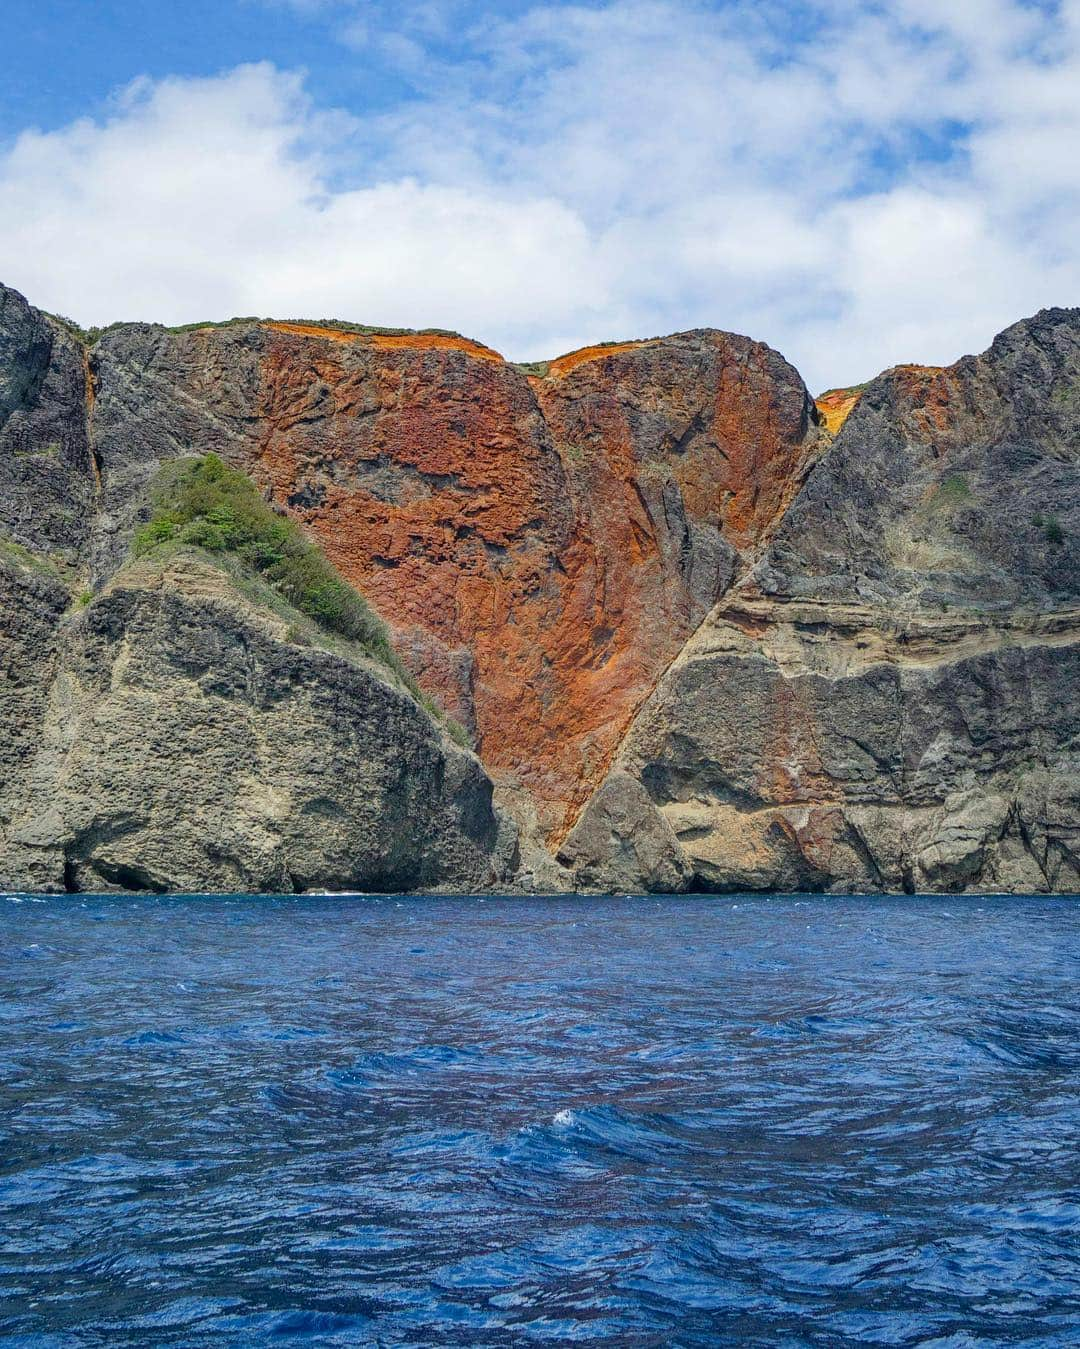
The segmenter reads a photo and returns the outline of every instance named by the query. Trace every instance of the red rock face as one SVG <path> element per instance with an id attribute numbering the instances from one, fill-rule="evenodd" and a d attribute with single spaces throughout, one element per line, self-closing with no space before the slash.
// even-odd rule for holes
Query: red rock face
<path id="1" fill-rule="evenodd" d="M 454 336 L 363 336 L 308 324 L 263 324 L 251 340 L 254 426 L 223 448 L 313 532 L 336 564 L 392 625 L 399 649 L 428 692 L 475 732 L 478 752 L 495 780 L 527 795 L 548 838 L 559 840 L 605 772 L 630 721 L 687 638 L 730 582 L 740 560 L 759 547 L 795 492 L 818 440 L 816 417 L 798 374 L 767 346 L 711 331 L 586 350 L 551 362 L 543 376 L 529 377 L 487 348 Z M 186 367 L 219 367 L 201 350 Z M 208 329 L 188 342 L 224 340 Z"/>
<path id="2" fill-rule="evenodd" d="M 569 752 L 559 766 L 568 804 L 553 832 L 555 841 L 586 795 L 598 784 L 631 719 L 664 670 L 731 581 L 741 558 L 756 550 L 802 478 L 816 436 L 804 388 L 797 374 L 767 347 L 721 333 L 695 333 L 626 347 L 590 349 L 586 359 L 566 358 L 552 364 L 546 378 L 532 381 L 543 416 L 562 458 L 573 493 L 574 529 L 571 546 L 560 559 L 567 575 L 551 643 L 558 736 Z"/>
<path id="3" fill-rule="evenodd" d="M 517 771 L 524 785 L 541 799 L 558 794 L 549 759 L 532 752 L 544 721 L 550 721 L 549 629 L 565 579 L 558 566 L 573 537 L 572 507 L 566 477 L 524 375 L 497 358 L 458 339 L 363 339 L 346 343 L 278 331 L 271 334 L 262 369 L 261 413 L 266 427 L 256 474 L 269 480 L 275 496 L 310 527 L 343 574 L 356 584 L 395 630 L 398 647 L 428 692 L 476 733 L 478 748 L 504 780 Z"/>

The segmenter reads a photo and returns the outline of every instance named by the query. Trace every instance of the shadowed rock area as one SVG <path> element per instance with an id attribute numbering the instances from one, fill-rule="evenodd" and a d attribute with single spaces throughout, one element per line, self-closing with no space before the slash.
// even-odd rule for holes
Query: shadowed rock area
<path id="1" fill-rule="evenodd" d="M 904 366 L 814 405 L 796 371 L 763 343 L 711 330 L 595 348 L 525 368 L 455 334 L 377 332 L 352 325 L 248 320 L 178 330 L 117 324 L 93 343 L 0 289 L 0 450 L 4 661 L 0 881 L 37 888 L 215 888 L 894 889 L 1068 890 L 1077 887 L 1076 668 L 1080 426 L 1080 311 L 1046 310 L 945 371 Z M 276 509 L 297 519 L 390 626 L 397 651 L 428 693 L 472 732 L 480 760 L 452 744 L 437 722 L 364 653 L 290 637 L 290 622 L 240 579 L 196 553 L 131 561 L 132 531 L 147 518 L 161 466 L 210 451 L 250 477 Z"/>

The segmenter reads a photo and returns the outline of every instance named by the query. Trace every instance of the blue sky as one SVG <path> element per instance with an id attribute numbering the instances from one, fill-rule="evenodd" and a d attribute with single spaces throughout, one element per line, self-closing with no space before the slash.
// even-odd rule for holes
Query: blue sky
<path id="1" fill-rule="evenodd" d="M 462 329 L 523 360 L 594 341 L 711 325 L 750 333 L 782 349 L 815 388 L 864 379 L 895 361 L 943 362 L 985 346 L 998 328 L 1044 305 L 1080 303 L 1080 0 L 601 0 L 468 3 L 463 0 L 160 0 L 141 6 L 107 0 L 7 2 L 0 65 L 0 277 L 41 305 L 96 324 L 123 317 L 179 322 L 246 312 Z"/>
<path id="2" fill-rule="evenodd" d="M 391 63 L 375 58 L 357 62 L 333 36 L 343 16 L 343 6 L 235 3 L 224 0 L 155 0 L 141 5 L 124 0 L 36 0 L 33 5 L 4 0 L 4 42 L 0 49 L 0 134 L 11 137 L 30 125 L 53 130 L 79 117 L 102 112 L 112 92 L 137 76 L 208 76 L 247 62 L 269 61 L 283 69 L 301 67 L 310 71 L 327 103 L 359 109 L 385 107 L 410 94 L 410 88 Z M 497 7 L 510 14 L 514 5 Z"/>

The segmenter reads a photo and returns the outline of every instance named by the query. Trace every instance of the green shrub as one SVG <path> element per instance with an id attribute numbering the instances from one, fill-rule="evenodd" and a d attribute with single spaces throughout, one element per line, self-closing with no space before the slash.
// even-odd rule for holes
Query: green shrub
<path id="1" fill-rule="evenodd" d="M 949 510 L 957 508 L 972 499 L 973 493 L 967 478 L 964 474 L 958 473 L 949 476 L 938 485 L 933 496 L 933 505 L 939 508 Z"/>
<path id="2" fill-rule="evenodd" d="M 447 716 L 445 720 L 445 727 L 448 734 L 453 741 L 461 747 L 468 749 L 473 749 L 473 740 L 467 729 L 454 718 Z"/>
<path id="3" fill-rule="evenodd" d="M 83 608 L 87 607 L 92 601 L 94 597 L 92 590 L 84 589 L 78 595 L 76 601 L 78 607 Z"/>
<path id="4" fill-rule="evenodd" d="M 457 744 L 471 748 L 470 735 L 456 722 L 448 718 L 428 695 L 424 695 L 392 646 L 387 627 L 357 591 L 341 578 L 331 563 L 295 522 L 276 513 L 245 475 L 229 468 L 217 455 L 210 454 L 168 469 L 155 497 L 152 517 L 134 535 L 132 550 L 139 557 L 164 544 L 185 544 L 234 557 L 265 580 L 281 597 L 323 629 L 352 640 L 389 669 L 423 708 L 444 725 L 447 733 Z M 289 628 L 289 641 L 305 644 L 307 639 L 294 627 Z"/>
<path id="5" fill-rule="evenodd" d="M 1038 512 L 1031 517 L 1032 526 L 1042 530 L 1048 543 L 1056 547 L 1063 544 L 1065 536 L 1059 521 L 1053 516 L 1046 516 L 1042 512 Z"/>
<path id="6" fill-rule="evenodd" d="M 275 513 L 246 476 L 227 467 L 217 455 L 209 454 L 180 468 L 158 491 L 151 519 L 134 533 L 133 554 L 140 556 L 165 543 L 191 544 L 213 553 L 231 554 L 262 577 L 293 606 L 327 630 L 359 643 L 368 653 L 389 667 L 416 697 L 417 687 L 391 646 L 387 628 L 361 595 L 342 579 L 325 556 L 304 534 L 296 523 Z"/>

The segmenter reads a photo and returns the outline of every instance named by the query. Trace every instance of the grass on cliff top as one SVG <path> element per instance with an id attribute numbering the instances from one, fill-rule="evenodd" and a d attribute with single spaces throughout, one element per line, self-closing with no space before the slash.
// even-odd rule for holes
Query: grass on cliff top
<path id="1" fill-rule="evenodd" d="M 845 397 L 864 392 L 869 386 L 869 381 L 864 383 L 848 386 L 839 386 L 825 390 L 816 397 L 820 400 L 835 395 Z"/>
<path id="2" fill-rule="evenodd" d="M 342 320 L 316 319 L 299 319 L 277 320 L 248 316 L 238 316 L 220 321 L 200 321 L 179 325 L 164 325 L 166 331 L 179 333 L 207 329 L 222 329 L 250 324 L 261 324 L 279 321 L 362 335 L 383 336 L 436 336 L 458 338 L 463 336 L 455 331 L 437 328 L 414 329 L 360 324 Z M 91 346 L 112 329 L 126 326 L 122 320 L 104 326 L 85 328 L 66 316 L 58 314 L 47 315 L 84 346 Z"/>
<path id="3" fill-rule="evenodd" d="M 461 338 L 461 334 L 453 330 L 434 328 L 417 329 L 361 324 L 344 320 L 322 319 L 273 319 L 248 316 L 218 321 L 202 321 L 166 327 L 169 332 L 185 332 L 208 328 L 224 328 L 251 323 L 259 324 L 281 322 L 363 335 L 382 336 L 434 336 Z"/>
<path id="4" fill-rule="evenodd" d="M 385 666 L 427 711 L 442 721 L 451 737 L 459 744 L 469 744 L 467 731 L 447 716 L 422 692 L 394 649 L 386 626 L 357 591 L 342 579 L 328 559 L 294 521 L 279 515 L 265 502 L 250 479 L 225 465 L 217 455 L 211 454 L 168 469 L 156 491 L 152 518 L 136 531 L 131 549 L 138 558 L 165 544 L 187 545 L 234 558 L 264 580 L 279 596 L 326 631 L 356 642 L 367 654 Z"/>

